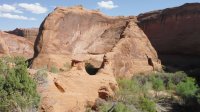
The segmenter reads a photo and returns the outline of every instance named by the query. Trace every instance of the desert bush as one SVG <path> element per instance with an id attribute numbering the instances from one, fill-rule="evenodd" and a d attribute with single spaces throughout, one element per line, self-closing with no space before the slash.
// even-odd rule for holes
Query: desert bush
<path id="1" fill-rule="evenodd" d="M 199 89 L 196 95 L 196 99 L 198 104 L 200 105 L 200 91 Z"/>
<path id="2" fill-rule="evenodd" d="M 29 77 L 29 74 L 27 70 L 27 63 L 26 63 L 24 58 L 20 57 L 13 57 L 15 58 L 10 57 L 0 58 L 0 110 L 1 112 L 20 111 L 29 111 L 32 109 L 36 109 L 38 105 L 40 98 L 36 90 L 36 84 L 33 79 Z"/>
<path id="3" fill-rule="evenodd" d="M 150 80 L 152 83 L 153 89 L 157 91 L 161 91 L 165 89 L 164 83 L 162 79 L 159 77 L 157 77 L 153 76 L 153 78 L 152 76 Z"/>
<path id="4" fill-rule="evenodd" d="M 131 111 L 125 104 L 118 102 L 120 103 L 117 103 L 113 111 L 114 112 L 131 112 Z"/>
<path id="5" fill-rule="evenodd" d="M 100 112 L 108 112 L 108 110 L 112 107 L 112 103 L 108 102 L 107 102 L 105 103 L 104 103 L 100 105 L 99 106 L 97 110 Z"/>
<path id="6" fill-rule="evenodd" d="M 132 112 L 130 108 L 129 110 L 129 107 L 124 104 L 120 102 L 119 102 L 115 105 L 114 105 L 111 103 L 106 103 L 100 106 L 98 111 L 101 112 L 107 112 L 112 110 L 112 112 Z"/>
<path id="7" fill-rule="evenodd" d="M 198 89 L 198 86 L 197 86 L 194 78 L 187 77 L 186 79 L 178 84 L 176 90 L 177 94 L 178 94 L 184 98 L 190 98 L 194 97 Z"/>
<path id="8" fill-rule="evenodd" d="M 160 72 L 162 73 L 154 73 L 150 75 L 139 75 L 135 76 L 131 79 L 118 79 L 117 81 L 119 86 L 119 90 L 117 91 L 115 97 L 109 101 L 113 102 L 114 101 L 121 105 L 119 105 L 120 109 L 119 110 L 127 109 L 132 111 L 133 109 L 137 111 L 137 112 L 141 110 L 143 112 L 156 112 L 156 103 L 157 103 L 162 106 L 167 108 L 166 102 L 167 103 L 172 106 L 177 105 L 184 108 L 186 107 L 190 107 L 194 106 L 196 101 L 198 101 L 200 105 L 200 90 L 196 83 L 194 79 L 187 76 L 188 75 L 183 72 L 169 73 Z M 166 93 L 169 95 L 165 96 L 165 95 L 161 97 L 150 96 L 151 91 L 149 90 L 162 91 L 164 92 L 162 93 Z M 108 111 L 106 110 L 113 106 L 109 104 L 101 106 L 102 110 Z M 172 97 L 178 95 L 180 97 Z M 185 103 L 182 102 L 184 101 Z M 135 108 L 130 108 L 133 107 Z"/>
<path id="9" fill-rule="evenodd" d="M 148 112 L 156 112 L 156 103 L 155 102 L 148 99 L 149 98 L 142 97 L 140 101 L 140 107 L 143 111 Z"/>
<path id="10" fill-rule="evenodd" d="M 34 76 L 34 80 L 38 83 L 36 84 L 40 85 L 44 84 L 48 82 L 47 77 L 48 73 L 47 75 L 47 69 L 40 69 L 40 71 L 39 69 L 35 75 Z"/>
<path id="11" fill-rule="evenodd" d="M 170 74 L 172 75 L 168 78 L 171 78 L 172 82 L 176 85 L 184 80 L 188 77 L 186 73 L 182 71 L 178 71 L 180 72 L 177 72 L 173 74 Z"/>
<path id="12" fill-rule="evenodd" d="M 136 104 L 139 100 L 140 96 L 143 95 L 142 89 L 143 90 L 141 86 L 138 82 L 137 80 L 123 79 L 119 79 L 121 80 L 118 80 L 119 87 L 119 91 L 117 91 L 116 96 L 118 101 L 123 102 L 126 104 Z"/>
<path id="13" fill-rule="evenodd" d="M 167 87 L 166 88 L 167 90 L 171 90 L 172 91 L 176 89 L 176 85 L 173 83 L 172 79 L 169 79 L 167 83 Z"/>

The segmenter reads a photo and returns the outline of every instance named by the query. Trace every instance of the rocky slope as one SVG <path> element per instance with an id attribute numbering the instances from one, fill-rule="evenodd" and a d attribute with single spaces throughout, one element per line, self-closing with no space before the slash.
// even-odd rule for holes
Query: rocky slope
<path id="1" fill-rule="evenodd" d="M 194 64 L 198 65 L 200 63 L 200 59 L 198 58 L 200 55 L 200 20 L 200 3 L 188 3 L 179 7 L 169 8 L 162 10 L 141 14 L 138 16 L 139 24 L 139 25 L 143 30 L 150 40 L 153 46 L 154 46 L 163 62 L 166 63 L 178 64 L 179 65 L 183 64 L 189 65 L 189 66 Z"/>
<path id="2" fill-rule="evenodd" d="M 32 57 L 33 55 L 33 44 L 29 41 L 26 39 L 25 38 L 10 34 L 0 31 L 0 56 L 12 55 L 15 56 L 23 56 L 27 58 L 27 59 Z"/>
<path id="3" fill-rule="evenodd" d="M 83 60 L 88 63 L 92 64 L 96 68 L 100 68 L 102 64 L 104 55 L 110 62 L 111 69 L 116 76 L 130 76 L 136 73 L 151 71 L 162 68 L 158 59 L 157 54 L 146 36 L 136 23 L 136 17 L 111 17 L 104 15 L 97 11 L 90 11 L 78 6 L 79 7 L 63 8 L 56 8 L 55 11 L 48 15 L 41 25 L 38 36 L 36 40 L 35 47 L 35 52 L 34 57 L 32 61 L 32 68 L 36 68 L 47 67 L 55 66 L 61 69 L 65 63 L 70 63 L 72 59 L 79 59 Z"/>
<path id="4" fill-rule="evenodd" d="M 29 40 L 34 43 L 35 40 L 38 34 L 39 30 L 38 28 L 22 28 L 24 29 L 20 28 L 16 28 L 15 30 L 11 31 L 7 31 L 7 33 L 13 34 L 19 36 L 27 38 Z"/>
<path id="5" fill-rule="evenodd" d="M 85 70 L 84 62 L 74 60 L 72 64 L 72 68 L 68 71 L 61 72 L 56 74 L 50 73 L 48 73 L 46 81 L 44 81 L 38 85 L 38 91 L 41 95 L 41 100 L 40 111 L 45 112 L 84 112 L 87 106 L 88 107 L 95 107 L 95 103 L 98 98 L 100 98 L 106 100 L 110 97 L 113 97 L 115 91 L 118 89 L 117 84 L 113 75 L 111 74 L 106 74 L 108 73 L 106 69 L 109 69 L 108 63 L 104 63 L 104 67 L 101 68 L 99 72 L 95 76 L 89 75 L 88 74 Z M 30 73 L 34 76 L 36 72 L 37 71 L 31 70 L 30 69 Z"/>

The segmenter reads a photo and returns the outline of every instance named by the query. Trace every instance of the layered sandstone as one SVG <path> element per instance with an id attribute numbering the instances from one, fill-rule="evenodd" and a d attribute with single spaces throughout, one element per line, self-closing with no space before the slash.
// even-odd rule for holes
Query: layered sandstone
<path id="1" fill-rule="evenodd" d="M 29 40 L 34 43 L 35 40 L 38 34 L 39 30 L 38 28 L 16 28 L 15 30 L 11 31 L 7 31 L 7 33 L 13 34 L 19 36 L 27 38 Z"/>
<path id="2" fill-rule="evenodd" d="M 0 56 L 5 56 L 9 55 L 14 56 L 22 56 L 27 58 L 27 59 L 32 57 L 33 55 L 33 46 L 32 42 L 31 42 L 26 39 L 25 38 L 10 34 L 3 32 L 0 31 Z"/>
<path id="3" fill-rule="evenodd" d="M 32 65 L 32 68 L 36 68 L 47 67 L 55 66 L 61 69 L 65 63 L 69 63 L 73 59 L 77 59 L 77 57 L 81 57 L 85 62 L 89 63 L 99 69 L 102 64 L 104 55 L 111 63 L 111 69 L 116 76 L 130 76 L 136 73 L 151 71 L 162 68 L 158 59 L 157 54 L 146 36 L 136 23 L 136 17 L 110 17 L 103 14 L 97 11 L 93 11 L 87 10 L 81 7 L 61 8 L 55 8 L 55 11 L 48 15 L 41 25 L 38 36 L 36 40 L 35 47 L 35 52 Z"/>
<path id="4" fill-rule="evenodd" d="M 169 8 L 162 10 L 141 14 L 138 16 L 139 24 L 139 25 L 143 30 L 150 40 L 152 44 L 155 48 L 159 54 L 165 54 L 186 55 L 192 55 L 199 56 L 200 54 L 200 20 L 200 3 L 188 3 L 179 7 Z"/>

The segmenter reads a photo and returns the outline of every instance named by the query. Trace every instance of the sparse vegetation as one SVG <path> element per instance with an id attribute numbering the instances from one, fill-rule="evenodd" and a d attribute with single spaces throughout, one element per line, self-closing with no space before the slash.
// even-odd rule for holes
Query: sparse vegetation
<path id="1" fill-rule="evenodd" d="M 159 77 L 156 77 L 154 76 L 150 78 L 150 82 L 151 81 L 153 85 L 153 89 L 156 91 L 161 91 L 165 89 L 163 80 Z"/>
<path id="2" fill-rule="evenodd" d="M 57 67 L 53 66 L 51 66 L 50 71 L 52 73 L 58 73 L 59 71 L 59 69 Z"/>
<path id="3" fill-rule="evenodd" d="M 114 112 L 132 112 L 131 109 L 122 103 L 118 102 L 120 103 L 114 104 L 109 103 L 103 104 L 103 105 L 99 107 L 100 112 L 108 112 L 108 110 Z"/>
<path id="4" fill-rule="evenodd" d="M 113 112 L 152 112 L 161 111 L 158 109 L 167 109 L 166 105 L 167 106 L 171 105 L 170 109 L 171 108 L 175 110 L 177 109 L 172 105 L 180 105 L 176 108 L 180 109 L 179 107 L 183 108 L 183 111 L 187 111 L 187 108 L 193 108 L 190 106 L 198 105 L 198 102 L 200 102 L 200 90 L 194 78 L 189 77 L 183 72 L 170 73 L 166 73 L 162 72 L 164 73 L 155 73 L 148 75 L 139 75 L 135 76 L 131 79 L 118 79 L 119 89 L 116 93 L 115 97 L 106 102 L 99 106 L 101 108 L 97 108 L 97 110 L 101 112 L 105 112 L 112 107 L 114 102 L 116 103 L 115 108 L 114 106 Z M 155 93 L 151 93 L 151 91 L 155 91 Z M 161 92 L 158 96 L 157 93 Z M 170 111 L 172 110 L 167 110 Z"/>
<path id="5" fill-rule="evenodd" d="M 32 78 L 28 76 L 30 75 L 29 74 L 27 70 L 27 63 L 26 63 L 24 58 L 20 57 L 5 57 L 0 59 L 0 111 L 3 112 L 10 112 L 29 111 L 33 111 L 37 109 L 40 98 L 36 90 L 36 84 Z"/>
<path id="6" fill-rule="evenodd" d="M 156 103 L 153 101 L 152 101 L 149 99 L 145 97 L 143 97 L 142 99 L 141 97 L 140 103 L 140 107 L 143 111 L 150 112 L 156 112 Z"/>
<path id="7" fill-rule="evenodd" d="M 34 77 L 34 80 L 38 83 L 36 84 L 40 85 L 44 84 L 48 82 L 47 77 L 47 69 L 45 68 L 43 69 L 38 70 Z"/>

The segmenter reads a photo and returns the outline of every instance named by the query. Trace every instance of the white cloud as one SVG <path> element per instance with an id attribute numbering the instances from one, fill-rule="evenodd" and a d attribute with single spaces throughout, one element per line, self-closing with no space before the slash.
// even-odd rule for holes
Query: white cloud
<path id="1" fill-rule="evenodd" d="M 24 20 L 37 20 L 34 18 L 29 18 L 24 16 L 12 14 L 10 13 L 0 13 L 0 18 L 7 18 L 11 19 Z"/>
<path id="2" fill-rule="evenodd" d="M 17 8 L 13 5 L 3 4 L 4 5 L 0 5 L 0 12 L 9 12 L 20 13 L 24 13 L 22 11 L 15 9 Z"/>
<path id="3" fill-rule="evenodd" d="M 46 13 L 48 10 L 47 8 L 42 6 L 38 3 L 31 4 L 25 3 L 20 3 L 17 5 L 25 10 L 29 11 L 33 13 L 38 14 Z"/>
<path id="4" fill-rule="evenodd" d="M 109 0 L 110 1 L 102 1 L 97 3 L 99 7 L 107 9 L 111 9 L 119 7 L 117 6 L 119 5 L 115 5 L 113 1 Z"/>

